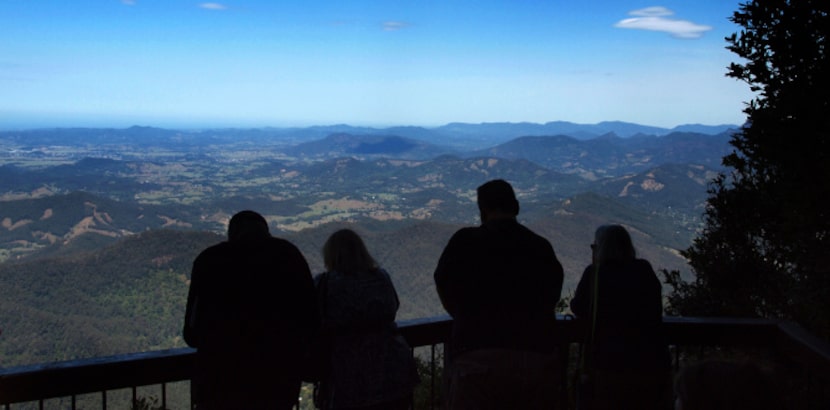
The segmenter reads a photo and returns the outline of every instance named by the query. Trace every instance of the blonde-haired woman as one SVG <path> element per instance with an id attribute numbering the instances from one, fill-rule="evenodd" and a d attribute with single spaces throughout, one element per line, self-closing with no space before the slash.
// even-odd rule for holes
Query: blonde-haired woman
<path id="1" fill-rule="evenodd" d="M 585 343 L 583 367 L 584 380 L 580 387 L 578 408 L 583 409 L 664 409 L 670 405 L 670 358 L 667 345 L 662 335 L 662 290 L 660 282 L 649 262 L 637 257 L 628 231 L 620 225 L 603 225 L 596 230 L 592 250 L 592 263 L 585 269 L 570 306 L 573 313 L 581 320 L 587 321 L 589 331 Z"/>
<path id="2" fill-rule="evenodd" d="M 413 387 L 418 381 L 411 349 L 399 334 L 395 321 L 399 300 L 389 275 L 372 257 L 358 234 L 347 228 L 331 234 L 323 248 L 323 257 L 326 271 L 316 278 L 323 333 L 330 339 L 330 374 L 318 387 L 315 400 L 318 407 L 327 409 L 408 409 L 411 401 Z"/>

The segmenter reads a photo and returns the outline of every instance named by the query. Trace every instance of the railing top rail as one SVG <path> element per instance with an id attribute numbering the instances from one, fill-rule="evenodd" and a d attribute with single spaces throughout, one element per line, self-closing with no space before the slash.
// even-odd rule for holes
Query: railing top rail
<path id="1" fill-rule="evenodd" d="M 775 337 L 776 348 L 787 357 L 819 374 L 830 375 L 830 342 L 819 338 L 808 332 L 800 326 L 791 322 L 782 322 L 778 324 L 779 333 Z"/>
<path id="2" fill-rule="evenodd" d="M 138 386 L 186 380 L 191 377 L 193 357 L 195 350 L 190 348 L 179 348 L 166 350 L 145 352 L 24 366 L 0 369 L 0 404 L 19 402 L 55 397 L 61 397 Z"/>

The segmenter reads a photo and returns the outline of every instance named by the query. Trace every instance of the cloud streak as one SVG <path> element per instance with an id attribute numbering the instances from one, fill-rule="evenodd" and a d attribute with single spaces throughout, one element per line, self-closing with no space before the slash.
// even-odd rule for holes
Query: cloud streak
<path id="1" fill-rule="evenodd" d="M 634 29 L 664 32 L 669 34 L 677 38 L 689 39 L 700 38 L 705 33 L 713 28 L 705 25 L 701 25 L 688 21 L 669 18 L 675 13 L 664 7 L 655 6 L 636 10 L 629 12 L 629 15 L 634 16 L 617 22 L 614 27 L 626 29 Z"/>
<path id="2" fill-rule="evenodd" d="M 386 31 L 397 31 L 405 28 L 409 26 L 409 24 L 404 22 L 396 21 L 387 21 L 382 24 L 383 30 Z"/>
<path id="3" fill-rule="evenodd" d="M 211 3 L 202 3 L 198 6 L 201 8 L 211 10 L 224 10 L 228 8 L 224 5 L 219 3 L 215 3 L 209 2 Z"/>

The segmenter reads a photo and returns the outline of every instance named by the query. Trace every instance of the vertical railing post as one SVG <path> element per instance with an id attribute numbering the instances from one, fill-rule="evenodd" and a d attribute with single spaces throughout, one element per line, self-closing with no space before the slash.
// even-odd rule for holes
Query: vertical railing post
<path id="1" fill-rule="evenodd" d="M 431 352 L 430 369 L 430 409 L 435 409 L 436 391 L 436 386 L 435 382 L 436 376 L 436 366 L 435 362 L 436 360 L 435 349 L 436 345 L 432 344 L 430 348 Z"/>
<path id="2" fill-rule="evenodd" d="M 166 410 L 167 408 L 167 400 L 166 387 L 166 383 L 162 383 L 161 386 L 161 396 L 162 408 Z"/>
<path id="3" fill-rule="evenodd" d="M 451 354 L 452 350 L 452 346 L 449 341 L 445 341 L 442 345 L 442 360 L 443 368 L 441 380 L 441 386 L 440 391 L 443 397 L 438 400 L 443 401 L 448 400 L 448 394 L 450 394 L 450 374 L 452 371 Z M 443 408 L 443 403 L 441 403 L 441 407 Z"/>

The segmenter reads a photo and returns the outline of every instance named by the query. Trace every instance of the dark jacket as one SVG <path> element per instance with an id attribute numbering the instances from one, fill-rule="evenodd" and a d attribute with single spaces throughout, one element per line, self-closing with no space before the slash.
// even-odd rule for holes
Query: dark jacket
<path id="1" fill-rule="evenodd" d="M 269 236 L 221 243 L 205 250 L 194 260 L 184 324 L 183 335 L 187 344 L 197 349 L 193 386 L 196 403 L 226 403 L 218 408 L 232 406 L 238 408 L 257 408 L 260 402 L 277 399 L 283 387 L 287 395 L 299 386 L 299 370 L 301 353 L 319 323 L 313 281 L 306 261 L 297 248 L 287 241 Z"/>
<path id="2" fill-rule="evenodd" d="M 670 364 L 670 358 L 666 342 L 662 332 L 662 289 L 659 280 L 648 262 L 640 258 L 629 262 L 610 262 L 602 265 L 598 271 L 597 310 L 595 329 L 592 345 L 588 353 L 594 368 L 611 370 L 654 369 L 667 370 Z M 571 309 L 578 318 L 591 321 L 592 292 L 595 265 L 589 265 L 584 271 L 571 304 Z"/>
<path id="3" fill-rule="evenodd" d="M 444 308 L 454 318 L 451 343 L 454 354 L 482 348 L 500 348 L 544 352 L 551 352 L 555 347 L 555 307 L 559 300 L 563 281 L 563 270 L 550 243 L 513 219 L 501 219 L 488 222 L 479 227 L 463 228 L 455 233 L 443 251 L 434 274 L 435 283 Z"/>
<path id="4" fill-rule="evenodd" d="M 323 273 L 316 278 L 323 333 L 330 338 L 331 358 L 331 372 L 324 384 L 323 392 L 326 396 L 321 404 L 326 408 L 344 408 L 366 406 L 378 406 L 386 402 L 409 397 L 417 380 L 417 374 L 411 349 L 398 331 L 395 319 L 399 304 L 398 297 L 387 271 L 379 270 L 349 274 L 334 272 Z"/>

